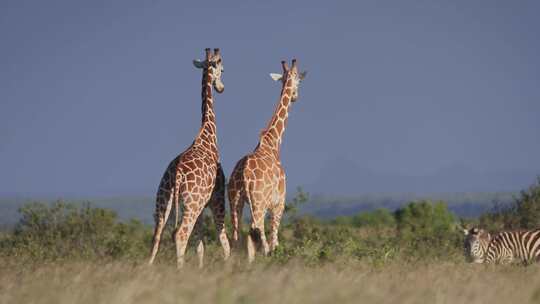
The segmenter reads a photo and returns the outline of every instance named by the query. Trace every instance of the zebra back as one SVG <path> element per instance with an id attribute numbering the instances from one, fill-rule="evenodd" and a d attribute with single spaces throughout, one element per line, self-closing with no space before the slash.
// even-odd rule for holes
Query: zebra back
<path id="1" fill-rule="evenodd" d="M 532 230 L 508 231 L 500 233 L 493 237 L 487 249 L 485 260 L 486 263 L 498 263 L 505 264 L 510 263 L 517 259 L 525 263 L 540 261 L 540 229 L 536 229 Z"/>

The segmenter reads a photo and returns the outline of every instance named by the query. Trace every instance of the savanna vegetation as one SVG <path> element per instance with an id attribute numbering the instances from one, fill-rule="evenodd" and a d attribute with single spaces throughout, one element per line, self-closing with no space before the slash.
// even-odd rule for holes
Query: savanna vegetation
<path id="1" fill-rule="evenodd" d="M 515 197 L 511 204 L 496 204 L 492 210 L 475 219 L 463 219 L 456 216 L 444 201 L 414 200 L 395 210 L 382 208 L 327 220 L 301 214 L 302 207 L 310 198 L 300 188 L 287 207 L 285 221 L 280 232 L 280 247 L 271 257 L 258 257 L 254 266 L 247 266 L 244 247 L 234 248 L 232 259 L 223 263 L 210 216 L 205 215 L 206 267 L 201 270 L 195 269 L 194 246 L 188 248 L 188 267 L 180 272 L 175 270 L 175 254 L 171 237 L 172 228 L 165 232 L 156 267 L 146 267 L 152 234 L 152 226 L 135 219 L 120 219 L 114 211 L 87 203 L 71 203 L 59 201 L 52 204 L 40 203 L 27 204 L 19 209 L 20 218 L 13 228 L 0 233 L 0 303 L 27 302 L 51 303 L 170 302 L 178 303 L 198 301 L 213 303 L 317 302 L 416 303 L 423 302 L 440 303 L 472 302 L 477 303 L 540 302 L 540 267 L 467 265 L 463 256 L 462 225 L 481 225 L 493 230 L 540 227 L 540 178 L 535 183 Z"/>

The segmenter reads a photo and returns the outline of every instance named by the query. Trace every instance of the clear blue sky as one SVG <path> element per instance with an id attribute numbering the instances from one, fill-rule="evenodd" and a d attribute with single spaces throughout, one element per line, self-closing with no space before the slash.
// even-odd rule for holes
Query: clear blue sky
<path id="1" fill-rule="evenodd" d="M 319 181 L 327 179 L 339 183 L 340 177 L 325 168 L 348 164 L 379 176 L 429 177 L 452 171 L 457 177 L 475 172 L 487 177 L 505 172 L 509 188 L 523 187 L 540 172 L 540 1 L 243 1 L 39 1 L 0 1 L 0 194 L 102 196 L 132 194 L 153 195 L 167 163 L 191 143 L 200 125 L 200 72 L 192 67 L 191 60 L 202 56 L 204 47 L 223 49 L 225 92 L 215 98 L 219 146 L 227 176 L 239 157 L 252 150 L 275 105 L 280 88 L 267 74 L 280 71 L 280 60 L 298 57 L 300 67 L 310 72 L 302 84 L 298 102 L 293 104 L 281 154 L 290 186 L 315 184 L 320 192 L 325 192 Z M 396 183 L 383 181 L 376 191 L 402 191 Z M 465 191 L 461 185 L 449 183 L 435 189 L 443 191 Z M 472 190 L 504 190 L 488 182 Z M 361 187 L 350 192 L 371 192 Z"/>

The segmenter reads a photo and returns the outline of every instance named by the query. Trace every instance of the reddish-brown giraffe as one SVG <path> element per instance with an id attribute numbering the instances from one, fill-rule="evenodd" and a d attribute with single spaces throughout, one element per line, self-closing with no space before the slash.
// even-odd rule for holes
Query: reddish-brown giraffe
<path id="1" fill-rule="evenodd" d="M 202 61 L 194 60 L 195 67 L 203 70 L 202 85 L 202 125 L 198 134 L 190 147 L 170 162 L 161 180 L 156 198 L 155 227 L 152 250 L 149 264 L 153 263 L 159 248 L 161 236 L 174 203 L 176 211 L 176 225 L 178 224 L 179 200 L 183 203 L 181 224 L 176 229 L 173 236 L 176 247 L 178 269 L 184 265 L 184 255 L 188 240 L 195 226 L 198 239 L 197 253 L 199 260 L 199 267 L 203 266 L 204 247 L 199 229 L 202 224 L 199 217 L 206 205 L 209 205 L 213 215 L 220 241 L 224 251 L 224 259 L 228 258 L 230 254 L 229 244 L 224 226 L 225 208 L 224 196 L 225 186 L 225 180 L 223 171 L 219 162 L 219 154 L 217 146 L 216 127 L 212 93 L 212 87 L 219 93 L 223 92 L 224 86 L 221 80 L 223 65 L 219 49 L 214 49 L 213 55 L 210 49 L 206 49 L 206 59 Z"/>
<path id="2" fill-rule="evenodd" d="M 233 226 L 233 240 L 238 244 L 242 217 L 242 212 L 245 201 L 249 204 L 252 217 L 251 228 L 247 238 L 248 261 L 253 262 L 255 255 L 255 247 L 254 238 L 260 243 L 266 255 L 278 246 L 278 230 L 285 205 L 286 185 L 285 172 L 280 161 L 280 147 L 288 116 L 290 104 L 297 100 L 299 83 L 305 76 L 305 72 L 299 74 L 296 61 L 294 58 L 290 69 L 285 61 L 281 62 L 284 75 L 276 74 L 271 74 L 272 79 L 282 82 L 280 99 L 275 111 L 268 125 L 261 133 L 259 143 L 253 152 L 242 158 L 235 166 L 228 185 L 228 194 L 231 211 L 231 218 Z M 265 214 L 269 212 L 271 224 L 271 241 L 269 246 L 266 240 L 264 225 Z"/>

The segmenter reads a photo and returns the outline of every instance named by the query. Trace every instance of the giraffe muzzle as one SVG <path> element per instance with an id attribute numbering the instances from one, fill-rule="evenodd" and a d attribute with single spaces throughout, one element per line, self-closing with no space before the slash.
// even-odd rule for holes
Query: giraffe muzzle
<path id="1" fill-rule="evenodd" d="M 217 80 L 214 83 L 214 88 L 216 91 L 216 92 L 220 93 L 220 94 L 224 92 L 224 85 L 221 81 Z"/>

